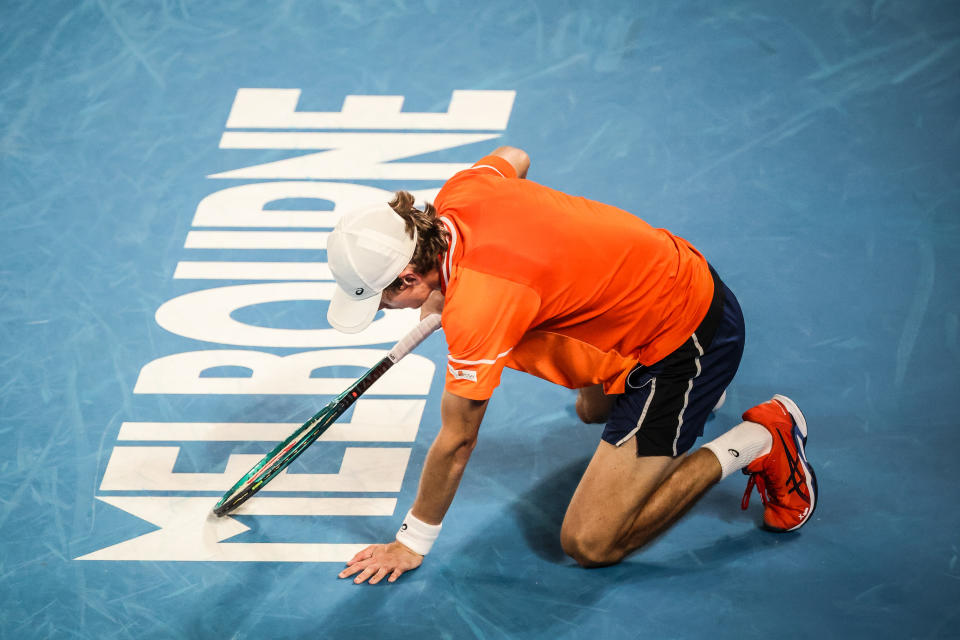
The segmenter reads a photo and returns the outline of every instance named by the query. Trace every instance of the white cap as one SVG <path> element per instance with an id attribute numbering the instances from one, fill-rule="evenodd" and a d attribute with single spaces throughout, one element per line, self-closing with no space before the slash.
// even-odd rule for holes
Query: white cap
<path id="1" fill-rule="evenodd" d="M 373 320 L 379 308 L 382 291 L 393 282 L 410 262 L 413 256 L 417 239 L 415 230 L 412 238 L 406 233 L 404 221 L 388 204 L 382 203 L 343 215 L 328 237 L 327 244 L 328 265 L 338 285 L 331 299 L 327 315 L 328 323 L 343 333 L 357 333 L 366 328 Z"/>

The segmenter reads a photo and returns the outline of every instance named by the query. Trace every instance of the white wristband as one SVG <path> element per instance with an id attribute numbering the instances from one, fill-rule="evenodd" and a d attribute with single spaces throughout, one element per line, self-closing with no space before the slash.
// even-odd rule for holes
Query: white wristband
<path id="1" fill-rule="evenodd" d="M 425 556 L 430 550 L 434 542 L 438 537 L 443 524 L 433 525 L 423 522 L 412 515 L 412 510 L 408 512 L 396 536 L 397 541 L 417 553 Z"/>

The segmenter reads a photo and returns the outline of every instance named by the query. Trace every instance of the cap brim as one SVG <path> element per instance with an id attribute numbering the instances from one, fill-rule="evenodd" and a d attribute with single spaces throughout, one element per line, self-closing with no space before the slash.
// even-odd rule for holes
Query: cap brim
<path id="1" fill-rule="evenodd" d="M 351 297 L 339 287 L 336 287 L 328 308 L 327 319 L 330 325 L 343 333 L 357 333 L 369 326 L 374 319 L 378 310 L 381 299 L 381 293 L 365 299 L 359 300 Z"/>

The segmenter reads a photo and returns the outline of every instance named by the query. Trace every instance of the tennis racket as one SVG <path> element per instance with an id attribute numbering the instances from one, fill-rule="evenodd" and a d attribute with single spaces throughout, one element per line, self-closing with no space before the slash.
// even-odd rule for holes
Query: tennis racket
<path id="1" fill-rule="evenodd" d="M 270 452 L 245 474 L 219 501 L 213 508 L 213 513 L 218 516 L 226 515 L 251 497 L 291 463 L 316 440 L 375 382 L 388 370 L 421 343 L 441 325 L 441 315 L 433 314 L 424 319 L 393 347 L 384 358 L 362 375 L 355 383 L 334 399 Z"/>

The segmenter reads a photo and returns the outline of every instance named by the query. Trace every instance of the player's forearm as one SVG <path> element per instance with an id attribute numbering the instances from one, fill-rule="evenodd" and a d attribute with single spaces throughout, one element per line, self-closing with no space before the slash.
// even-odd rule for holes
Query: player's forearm
<path id="1" fill-rule="evenodd" d="M 423 521 L 432 524 L 439 524 L 451 504 L 477 440 L 477 434 L 488 402 L 470 400 L 445 392 L 441 406 L 442 427 L 427 455 L 421 477 L 417 498 L 412 509 L 414 516 Z"/>
<path id="2" fill-rule="evenodd" d="M 441 433 L 431 447 L 427 455 L 420 481 L 417 497 L 411 512 L 419 519 L 430 524 L 439 524 L 443 519 L 453 500 L 473 449 L 476 441 L 465 441 L 446 437 Z"/>

